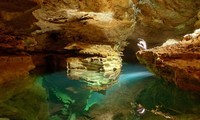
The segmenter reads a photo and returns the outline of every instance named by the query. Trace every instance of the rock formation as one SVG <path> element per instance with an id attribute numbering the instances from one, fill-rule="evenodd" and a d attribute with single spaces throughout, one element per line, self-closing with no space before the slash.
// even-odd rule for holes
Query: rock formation
<path id="1" fill-rule="evenodd" d="M 100 62 L 101 60 L 109 62 L 110 68 L 114 70 L 115 66 L 111 63 L 117 63 L 117 71 L 114 71 L 107 76 L 103 75 L 107 81 L 113 73 L 112 81 L 116 78 L 121 67 L 121 58 L 123 50 L 128 43 L 127 38 L 131 44 L 136 38 L 141 38 L 145 39 L 148 45 L 156 46 L 158 44 L 162 44 L 168 38 L 175 38 L 199 27 L 199 8 L 200 2 L 196 0 L 190 0 L 186 1 L 180 0 L 97 0 L 93 1 L 83 0 L 21 0 L 1 0 L 0 5 L 0 42 L 1 56 L 10 55 L 30 55 L 36 67 L 46 67 L 53 70 L 67 65 L 70 72 L 71 67 L 66 64 L 77 64 L 77 66 L 88 63 L 83 70 L 88 73 L 88 66 L 93 66 L 94 62 L 85 62 L 88 61 L 97 60 L 100 67 L 105 67 L 104 63 Z M 125 57 L 128 58 L 137 50 L 137 45 L 130 44 L 128 54 L 125 53 Z M 79 78 L 83 79 L 82 75 L 76 78 L 79 79 Z M 95 69 L 93 72 L 101 73 Z M 111 54 L 108 50 L 112 51 Z M 72 60 L 76 60 L 76 63 Z M 70 76 L 72 73 L 68 73 Z"/>
<path id="2" fill-rule="evenodd" d="M 139 51 L 137 56 L 141 63 L 145 65 L 157 75 L 169 81 L 174 83 L 181 88 L 198 92 L 200 91 L 200 63 L 199 61 L 200 57 L 199 50 L 200 44 L 199 29 L 193 34 L 189 34 L 185 36 L 183 41 L 177 43 L 173 40 L 200 27 L 200 1 L 198 0 L 0 0 L 0 96 L 0 117 L 9 117 L 9 119 L 39 119 L 44 120 L 48 119 L 48 108 L 46 102 L 45 90 L 34 83 L 35 79 L 29 76 L 32 70 L 41 72 L 44 68 L 45 72 L 55 72 L 61 69 L 66 71 L 66 75 L 72 79 L 85 83 L 88 88 L 96 91 L 105 90 L 116 82 L 121 71 L 123 54 L 128 58 L 134 56 L 134 51 L 138 50 L 137 44 L 128 46 L 128 54 L 124 54 L 123 51 L 128 44 L 134 42 L 136 43 L 136 39 L 141 38 L 147 42 L 148 48 L 161 44 L 169 38 L 172 39 L 160 47 Z M 22 99 L 29 103 L 21 103 Z M 168 45 L 172 40 L 175 44 Z M 66 93 L 63 92 L 58 98 Z M 140 47 L 146 49 L 145 45 Z M 32 106 L 35 106 L 33 110 Z"/>
<path id="3" fill-rule="evenodd" d="M 91 2 L 85 1 L 66 1 L 62 0 L 58 2 L 51 0 L 46 0 L 42 5 L 41 9 L 39 9 L 33 12 L 33 15 L 39 20 L 36 24 L 42 29 L 35 31 L 35 34 L 44 33 L 55 32 L 60 33 L 61 31 L 62 36 L 60 42 L 65 41 L 65 45 L 70 42 L 80 42 L 100 44 L 106 44 L 110 45 L 117 50 L 123 49 L 123 47 L 127 44 L 126 41 L 127 37 L 130 35 L 134 25 L 134 21 L 133 16 L 134 12 L 134 8 L 132 8 L 132 2 L 129 0 L 118 2 L 105 0 L 106 1 L 89 1 Z"/>
<path id="4" fill-rule="evenodd" d="M 12 90 L 13 92 L 14 93 L 10 95 L 12 95 L 17 93 L 20 92 L 21 89 L 17 89 L 17 87 L 19 87 L 22 85 L 24 85 L 24 83 L 29 84 L 28 80 L 27 82 L 23 81 L 25 77 L 26 79 L 29 75 L 29 71 L 35 68 L 35 67 L 32 61 L 31 56 L 17 56 L 11 55 L 13 56 L 0 56 L 0 76 L 0 85 L 1 91 L 0 89 L 1 95 L 0 100 L 8 99 L 4 96 L 10 96 L 9 94 Z"/>
<path id="5" fill-rule="evenodd" d="M 200 10 L 197 15 L 198 19 L 198 21 L 196 21 L 194 26 L 197 28 L 200 28 Z"/>
<path id="6" fill-rule="evenodd" d="M 115 51 L 108 45 L 96 45 L 81 43 L 75 43 L 69 45 L 65 47 L 65 49 L 72 50 L 77 50 L 79 54 L 78 57 L 71 57 L 67 58 L 67 64 L 68 76 L 72 79 L 81 80 L 86 83 L 88 88 L 98 91 L 100 90 L 104 90 L 109 87 L 114 83 L 115 83 L 121 71 L 122 61 L 120 54 Z"/>
<path id="7" fill-rule="evenodd" d="M 1 55 L 0 58 L 0 95 L 1 93 L 0 100 L 0 116 L 3 117 L 7 117 L 10 119 L 35 119 L 35 115 L 42 119 L 47 120 L 48 111 L 47 109 L 48 107 L 46 101 L 47 99 L 43 96 L 46 96 L 45 90 L 38 84 L 34 84 L 35 81 L 34 78 L 29 76 L 29 71 L 34 69 L 35 67 L 32 60 L 31 56 L 27 55 Z M 33 105 L 38 106 L 34 109 L 31 108 L 34 106 Z M 23 98 L 23 102 L 21 101 Z M 32 109 L 33 110 L 29 111 L 31 109 Z"/>
<path id="8" fill-rule="evenodd" d="M 166 39 L 180 37 L 187 33 L 194 31 L 194 27 L 196 23 L 196 28 L 198 28 L 198 12 L 200 8 L 200 1 L 192 0 L 182 1 L 184 0 L 133 0 L 135 1 L 135 5 L 138 11 L 137 16 L 137 22 L 135 26 L 135 30 L 131 36 L 132 39 L 136 39 L 139 37 L 141 37 L 147 41 L 147 43 L 161 43 L 165 41 Z"/>
<path id="9" fill-rule="evenodd" d="M 121 56 L 122 51 L 127 44 L 126 39 L 130 35 L 135 23 L 133 13 L 134 15 L 134 8 L 132 7 L 133 3 L 129 0 L 123 1 L 106 0 L 102 1 L 99 0 L 95 1 L 65 1 L 63 0 L 59 1 L 47 0 L 43 2 L 41 9 L 40 8 L 32 13 L 38 20 L 37 24 L 41 29 L 34 32 L 35 35 L 57 33 L 57 37 L 60 44 L 60 47 L 56 46 L 61 51 L 69 53 L 69 55 L 71 51 L 71 56 L 68 57 L 66 61 L 67 62 L 68 76 L 73 79 L 82 80 L 87 83 L 88 87 L 97 90 L 102 90 L 106 88 L 117 79 L 120 73 L 121 69 Z M 49 51 L 49 48 L 45 49 Z"/>
<path id="10" fill-rule="evenodd" d="M 157 46 L 162 44 L 168 39 L 176 39 L 181 40 L 182 36 L 189 33 L 193 32 L 195 28 L 196 29 L 199 28 L 198 25 L 198 15 L 200 3 L 200 1 L 194 0 L 186 0 L 188 1 L 180 0 L 133 0 L 135 7 L 137 12 L 135 12 L 136 18 L 136 23 L 134 27 L 134 32 L 130 35 L 128 40 L 130 44 L 127 46 L 124 52 L 125 56 L 124 57 L 127 61 L 131 62 L 136 60 L 136 57 L 125 57 L 130 55 L 131 54 L 138 52 L 138 48 L 134 47 L 132 47 L 137 45 L 137 41 L 135 41 L 139 38 L 145 39 L 147 43 L 149 48 Z"/>
<path id="11" fill-rule="evenodd" d="M 162 78 L 170 82 L 172 82 L 182 89 L 194 91 L 199 92 L 200 90 L 200 60 L 199 62 L 200 56 L 200 29 L 197 29 L 194 33 L 185 35 L 183 40 L 177 43 L 170 45 L 168 45 L 157 47 L 150 49 L 139 51 L 137 53 L 137 57 L 141 64 L 144 64 L 151 71 Z"/>

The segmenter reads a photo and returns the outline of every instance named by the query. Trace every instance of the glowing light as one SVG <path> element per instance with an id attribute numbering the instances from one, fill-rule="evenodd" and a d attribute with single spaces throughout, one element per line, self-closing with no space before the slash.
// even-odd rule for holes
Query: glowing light
<path id="1" fill-rule="evenodd" d="M 147 71 L 142 71 L 140 72 L 136 72 L 125 74 L 121 74 L 119 78 L 120 80 L 124 80 L 137 79 L 137 80 L 143 78 L 153 76 L 153 74 Z"/>

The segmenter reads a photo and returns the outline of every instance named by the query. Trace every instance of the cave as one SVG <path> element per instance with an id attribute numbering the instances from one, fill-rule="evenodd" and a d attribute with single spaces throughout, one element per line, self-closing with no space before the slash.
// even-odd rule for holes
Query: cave
<path id="1" fill-rule="evenodd" d="M 196 120 L 200 119 L 200 44 L 200 1 L 196 0 L 1 0 L 0 3 L 0 105 L 0 120 Z"/>

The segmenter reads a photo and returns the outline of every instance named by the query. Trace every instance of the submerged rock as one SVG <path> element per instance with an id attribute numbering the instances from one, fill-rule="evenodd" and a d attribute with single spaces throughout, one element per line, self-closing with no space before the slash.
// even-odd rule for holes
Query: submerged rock
<path id="1" fill-rule="evenodd" d="M 194 33 L 186 35 L 183 40 L 175 44 L 157 47 L 154 48 L 141 51 L 138 51 L 136 55 L 141 64 L 143 64 L 148 68 L 154 73 L 162 78 L 175 84 L 179 87 L 186 90 L 190 90 L 198 92 L 200 91 L 200 63 L 199 58 L 200 60 L 200 31 L 199 29 L 194 32 Z"/>

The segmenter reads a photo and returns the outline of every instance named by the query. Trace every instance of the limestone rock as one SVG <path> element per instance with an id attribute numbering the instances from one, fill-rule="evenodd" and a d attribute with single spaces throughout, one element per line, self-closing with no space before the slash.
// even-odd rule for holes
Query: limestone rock
<path id="1" fill-rule="evenodd" d="M 197 28 L 200 28 L 200 10 L 197 15 L 198 20 L 196 21 L 194 26 Z"/>
<path id="2" fill-rule="evenodd" d="M 121 67 L 122 61 L 120 55 L 109 46 L 107 45 L 97 45 L 78 43 L 80 44 L 73 44 L 66 46 L 66 49 L 72 49 L 77 50 L 79 54 L 78 57 L 73 57 L 67 58 L 66 63 L 67 61 L 67 74 L 71 79 L 80 80 L 85 83 L 86 83 L 87 87 L 93 90 L 99 91 L 100 90 L 104 90 L 109 87 L 114 83 L 116 82 L 119 75 L 121 71 Z"/>
<path id="3" fill-rule="evenodd" d="M 135 30 L 131 37 L 129 38 L 136 39 L 139 37 L 141 37 L 147 41 L 147 43 L 163 43 L 166 39 L 174 38 L 178 36 L 181 37 L 185 34 L 189 33 L 195 29 L 194 26 L 196 21 L 196 27 L 197 25 L 197 14 L 200 8 L 199 9 L 200 3 L 200 1 L 194 0 L 189 0 L 185 1 L 181 0 L 138 0 L 134 0 L 135 2 L 136 8 L 138 11 L 137 18 L 137 22 L 135 26 Z"/>
<path id="4" fill-rule="evenodd" d="M 121 70 L 121 56 L 123 48 L 127 45 L 126 39 L 132 32 L 134 27 L 135 21 L 133 2 L 130 0 L 97 0 L 93 1 L 83 0 L 79 1 L 75 0 L 68 0 L 70 1 L 62 0 L 58 1 L 52 0 L 44 0 L 41 5 L 41 9 L 36 10 L 32 13 L 38 21 L 36 25 L 42 29 L 34 31 L 35 36 L 39 36 L 43 34 L 51 35 L 57 33 L 51 42 L 52 43 L 56 43 L 55 41 L 61 42 L 60 47 L 55 49 L 56 44 L 51 44 L 47 45 L 47 49 L 52 48 L 57 51 L 60 50 L 66 52 L 71 52 L 71 56 L 66 59 L 68 72 L 68 76 L 73 79 L 80 80 L 86 83 L 89 88 L 96 90 L 101 90 L 105 89 L 117 80 Z"/>
<path id="5" fill-rule="evenodd" d="M 0 49 L 3 51 L 17 51 L 24 50 L 24 46 L 23 42 L 19 37 L 8 35 L 0 35 Z"/>
<path id="6" fill-rule="evenodd" d="M 0 50 L 1 50 L 0 54 L 6 54 L 4 53 L 13 54 L 18 54 L 24 52 L 30 51 L 34 51 L 35 47 L 37 44 L 36 40 L 34 40 L 36 39 L 30 36 L 21 36 L 23 35 L 19 36 L 12 35 L 2 34 L 0 32 Z"/>
<path id="7" fill-rule="evenodd" d="M 37 6 L 37 5 L 30 0 L 1 0 L 0 5 L 0 24 L 3 24 L 5 25 L 3 26 L 0 25 L 0 33 L 1 31 L 5 31 L 8 33 L 12 35 L 30 35 L 31 32 L 34 31 L 33 22 L 35 22 L 36 21 L 32 14 L 32 11 L 40 7 Z"/>
<path id="8" fill-rule="evenodd" d="M 84 61 L 91 61 L 94 59 L 102 60 L 107 60 L 112 67 L 114 62 L 121 64 L 121 52 L 127 44 L 127 38 L 131 35 L 130 40 L 140 37 L 144 38 L 148 43 L 163 43 L 168 37 L 172 38 L 175 36 L 188 32 L 194 28 L 194 22 L 198 29 L 199 9 L 200 4 L 199 0 L 189 0 L 185 1 L 181 0 L 27 0 L 1 0 L 0 5 L 0 33 L 3 31 L 7 33 L 4 35 L 0 34 L 0 44 L 1 54 L 14 54 L 23 51 L 23 54 L 34 54 L 34 59 L 40 58 L 40 61 L 34 60 L 34 62 L 37 66 L 41 66 L 47 63 L 46 58 L 52 58 L 48 64 L 53 64 L 53 66 L 62 66 L 59 64 L 64 64 L 63 61 L 59 62 L 63 57 L 52 55 L 55 54 L 60 54 L 66 58 L 70 56 L 77 61 L 81 61 L 80 64 Z M 34 38 L 29 34 L 34 32 Z M 39 27 L 34 26 L 33 22 L 38 26 Z M 186 36 L 187 39 L 192 36 Z M 132 45 L 131 48 L 137 48 Z M 134 52 L 131 51 L 128 56 Z M 88 64 L 93 64 L 92 62 L 88 62 Z M 55 60 L 57 62 L 51 62 Z M 34 11 L 32 16 L 32 11 Z"/>
<path id="9" fill-rule="evenodd" d="M 34 66 L 31 56 L 20 55 L 16 56 L 17 55 L 13 55 L 9 56 L 0 56 L 0 76 L 1 80 L 4 79 L 9 79 L 10 76 L 11 77 L 17 77 L 13 75 L 15 75 L 20 76 L 26 74 L 28 74 L 29 71 L 35 68 L 35 64 Z M 8 78 L 6 78 L 7 76 Z M 8 74 L 10 75 L 7 75 Z"/>
<path id="10" fill-rule="evenodd" d="M 35 119 L 35 115 L 39 119 L 43 120 L 47 120 L 48 118 L 47 116 L 49 111 L 48 110 L 47 97 L 45 89 L 39 84 L 35 81 L 37 81 L 36 77 L 30 75 L 29 72 L 35 68 L 35 65 L 33 64 L 32 57 L 27 55 L 7 55 L 2 56 L 1 54 L 0 59 L 0 104 L 0 108 L 1 120 L 22 119 Z M 33 109 L 32 110 L 33 106 L 33 105 L 37 107 Z M 29 110 L 32 109 L 31 111 Z"/>
<path id="11" fill-rule="evenodd" d="M 133 15 L 134 14 L 134 10 L 132 1 L 128 0 L 122 2 L 122 1 L 106 0 L 102 1 L 99 0 L 95 1 L 86 1 L 88 0 L 78 1 L 74 0 L 68 1 L 62 0 L 58 2 L 51 0 L 46 0 L 42 5 L 41 9 L 34 11 L 33 14 L 39 22 L 35 23 L 42 29 L 35 31 L 35 34 L 47 33 L 56 31 L 62 33 L 62 38 L 68 43 L 76 41 L 81 41 L 87 43 L 106 44 L 110 44 L 110 45 L 119 47 L 120 51 L 127 44 L 125 40 L 126 40 L 133 30 L 134 24 L 135 23 Z"/>
<path id="12" fill-rule="evenodd" d="M 163 42 L 162 46 L 165 46 L 178 43 L 178 40 L 173 39 L 169 39 L 164 43 Z"/>
<path id="13" fill-rule="evenodd" d="M 162 78 L 166 80 L 174 83 L 179 87 L 183 89 L 190 90 L 198 92 L 200 91 L 200 39 L 200 31 L 199 29 L 194 32 L 194 33 L 186 35 L 183 40 L 175 44 L 157 47 L 150 49 L 149 49 L 142 51 L 138 51 L 137 53 L 137 57 L 141 64 L 143 64 L 148 68 L 154 73 Z"/>
<path id="14" fill-rule="evenodd" d="M 10 97 L 15 93 L 15 94 L 21 92 L 21 90 L 24 90 L 24 88 L 19 88 L 22 87 L 29 87 L 29 85 L 32 80 L 28 80 L 30 79 L 29 75 L 29 71 L 35 68 L 34 64 L 33 64 L 31 56 L 24 56 L 26 55 L 17 56 L 11 55 L 13 56 L 0 56 L 0 91 L 1 95 L 0 98 L 0 102 L 1 102 L 8 99 Z"/>

